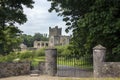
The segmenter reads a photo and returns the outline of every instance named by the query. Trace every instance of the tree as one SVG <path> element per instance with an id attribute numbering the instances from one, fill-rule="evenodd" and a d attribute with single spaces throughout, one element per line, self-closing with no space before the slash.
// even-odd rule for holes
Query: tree
<path id="1" fill-rule="evenodd" d="M 48 41 L 48 39 L 47 34 L 35 33 L 33 37 L 35 42 L 35 40 L 38 41 Z"/>
<path id="2" fill-rule="evenodd" d="M 35 33 L 33 37 L 34 37 L 34 42 L 36 40 L 37 41 L 41 41 L 41 39 L 43 36 L 43 35 L 39 33 Z"/>
<path id="3" fill-rule="evenodd" d="M 5 30 L 1 32 L 3 32 L 3 33 L 0 37 L 1 37 L 0 42 L 1 46 L 0 44 L 0 53 L 4 54 L 3 55 L 7 54 L 11 51 L 13 51 L 13 49 L 16 49 L 21 41 L 20 37 L 19 39 L 19 34 L 15 34 L 17 33 L 15 32 L 20 33 L 22 32 L 16 27 L 12 26 L 8 27 L 5 27 Z M 3 39 L 3 40 L 2 41 L 2 39 Z M 4 44 L 3 45 L 3 43 L 4 43 Z"/>
<path id="4" fill-rule="evenodd" d="M 33 35 L 21 34 L 20 37 L 21 41 L 22 39 L 22 44 L 23 42 L 26 46 L 27 44 L 27 47 L 33 47 L 34 41 L 48 41 L 48 37 L 47 34 L 36 33 L 32 36 Z"/>
<path id="5" fill-rule="evenodd" d="M 47 0 L 51 2 L 51 8 L 47 11 L 51 12 L 55 10 L 58 14 L 58 16 L 62 16 L 63 17 L 63 21 L 65 21 L 67 26 L 69 27 L 65 30 L 68 32 L 70 28 L 71 29 L 75 27 L 78 26 L 77 23 L 77 22 L 80 18 L 81 16 L 82 18 L 82 14 L 83 15 L 88 12 L 89 12 L 89 9 L 88 8 L 93 4 L 94 0 L 63 0 L 65 1 L 61 0 Z"/>
<path id="6" fill-rule="evenodd" d="M 21 34 L 20 37 L 22 41 L 22 44 L 23 42 L 26 46 L 27 44 L 27 47 L 33 47 L 33 43 L 34 41 L 33 36 L 25 34 Z"/>
<path id="7" fill-rule="evenodd" d="M 120 54 L 120 36 L 119 38 L 120 32 L 120 1 L 118 0 L 63 0 L 65 1 L 59 0 L 47 0 L 51 2 L 51 7 L 49 10 L 50 12 L 54 10 L 59 14 L 57 15 L 63 16 L 63 21 L 66 21 L 66 24 L 69 25 L 67 30 L 72 28 L 73 32 L 73 36 L 72 41 L 71 43 L 73 44 L 72 49 L 73 53 L 74 53 L 77 55 L 83 56 L 86 54 L 91 54 L 92 52 L 92 48 L 98 44 L 101 44 L 106 47 L 108 51 L 112 56 L 116 54 Z"/>
<path id="8" fill-rule="evenodd" d="M 1 28 L 3 28 L 7 25 L 14 25 L 15 23 L 22 24 L 26 22 L 27 20 L 26 16 L 23 12 L 23 6 L 26 6 L 28 8 L 33 8 L 32 4 L 34 3 L 33 0 L 26 0 L 28 1 L 22 0 L 0 0 L 0 24 Z"/>
<path id="9" fill-rule="evenodd" d="M 0 50 L 1 54 L 9 53 L 14 47 L 11 45 L 13 45 L 13 43 L 15 47 L 16 44 L 15 45 L 14 42 L 17 43 L 17 40 L 19 37 L 18 37 L 21 32 L 15 25 L 15 23 L 22 24 L 26 22 L 27 20 L 26 15 L 22 12 L 24 12 L 23 10 L 23 6 L 26 6 L 28 8 L 33 8 L 32 4 L 34 3 L 33 0 L 26 0 L 28 1 L 24 0 L 0 0 L 0 45 L 1 49 Z M 15 39 L 16 37 L 17 39 Z"/>

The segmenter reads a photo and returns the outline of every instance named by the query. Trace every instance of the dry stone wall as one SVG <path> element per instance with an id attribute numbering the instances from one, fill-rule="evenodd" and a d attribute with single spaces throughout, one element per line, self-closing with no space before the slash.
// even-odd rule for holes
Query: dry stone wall
<path id="1" fill-rule="evenodd" d="M 106 48 L 100 45 L 99 45 L 93 48 L 93 56 L 94 70 L 94 77 L 98 77 L 96 78 L 101 77 L 120 77 L 120 62 L 105 62 L 105 60 Z"/>
<path id="2" fill-rule="evenodd" d="M 102 72 L 101 76 L 104 77 L 120 77 L 120 62 L 103 62 L 102 65 L 101 69 L 102 67 L 101 71 L 102 69 Z"/>
<path id="3" fill-rule="evenodd" d="M 40 74 L 44 75 L 45 73 L 46 75 L 45 68 L 45 62 L 40 62 L 38 66 L 39 70 L 40 70 Z"/>
<path id="4" fill-rule="evenodd" d="M 30 70 L 30 62 L 6 62 L 4 63 L 0 63 L 0 77 L 4 77 L 13 76 L 24 75 L 29 74 Z"/>

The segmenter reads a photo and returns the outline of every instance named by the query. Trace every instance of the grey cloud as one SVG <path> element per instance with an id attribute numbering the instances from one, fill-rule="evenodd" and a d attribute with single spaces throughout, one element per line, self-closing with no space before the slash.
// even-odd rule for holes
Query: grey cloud
<path id="1" fill-rule="evenodd" d="M 63 28 L 63 34 L 65 34 L 65 30 L 64 32 L 65 28 L 65 23 L 63 22 L 61 17 L 58 17 L 56 13 L 55 12 L 51 13 L 48 12 L 49 6 L 50 8 L 50 3 L 47 2 L 47 0 L 35 0 L 34 8 L 32 9 L 26 9 L 25 7 L 25 11 L 24 9 L 26 16 L 27 14 L 28 21 L 23 25 L 19 27 L 22 31 L 24 31 L 25 34 L 29 34 L 33 35 L 33 34 L 38 32 L 43 33 L 48 33 L 48 30 L 50 26 L 53 27 L 57 25 L 58 25 L 58 26 Z"/>

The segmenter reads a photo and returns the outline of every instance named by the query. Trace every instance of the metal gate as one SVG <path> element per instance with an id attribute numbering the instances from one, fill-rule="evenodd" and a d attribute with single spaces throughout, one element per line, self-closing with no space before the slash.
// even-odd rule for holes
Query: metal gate
<path id="1" fill-rule="evenodd" d="M 58 52 L 57 61 L 57 76 L 66 77 L 92 77 L 93 73 L 93 68 L 92 61 L 93 63 L 92 58 L 91 56 L 88 56 L 86 55 L 80 58 L 74 57 L 69 57 L 67 54 L 63 56 L 61 54 L 60 56 Z"/>

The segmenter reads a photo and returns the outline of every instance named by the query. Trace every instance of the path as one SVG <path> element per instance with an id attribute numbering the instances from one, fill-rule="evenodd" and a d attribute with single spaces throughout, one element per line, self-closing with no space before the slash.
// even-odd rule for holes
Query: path
<path id="1" fill-rule="evenodd" d="M 0 80 L 67 80 L 69 79 L 66 77 L 57 77 L 43 76 L 41 75 L 32 77 L 29 75 L 25 75 L 27 76 L 17 76 L 4 78 L 0 78 Z M 80 80 L 77 78 L 71 78 L 73 77 L 69 78 L 71 80 Z M 68 79 L 66 79 L 66 78 L 67 78 Z"/>

